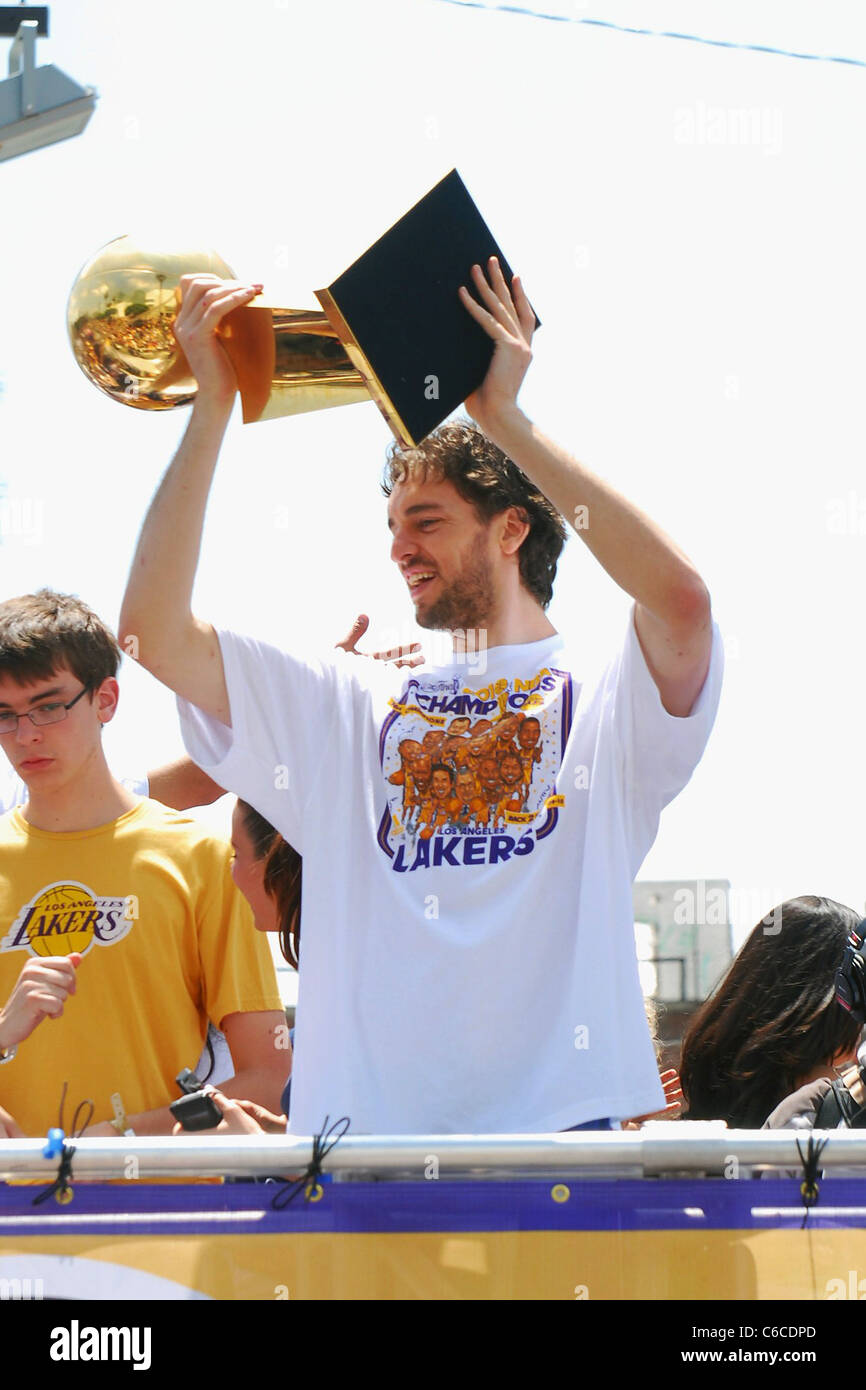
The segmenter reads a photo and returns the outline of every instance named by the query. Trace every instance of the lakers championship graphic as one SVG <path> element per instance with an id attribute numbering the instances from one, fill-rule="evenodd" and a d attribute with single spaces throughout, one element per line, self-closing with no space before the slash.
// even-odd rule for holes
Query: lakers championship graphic
<path id="1" fill-rule="evenodd" d="M 411 678 L 382 727 L 379 746 L 389 802 L 379 827 L 378 841 L 397 872 L 442 865 L 496 863 L 533 852 L 535 842 L 553 831 L 565 799 L 556 786 L 571 725 L 573 701 L 571 677 L 566 673 L 544 667 L 529 681 L 501 679 L 475 690 L 456 679 Z"/>
<path id="2" fill-rule="evenodd" d="M 93 945 L 112 945 L 126 935 L 135 920 L 134 901 L 131 897 L 121 898 L 98 897 L 85 885 L 71 881 L 52 883 L 43 889 L 21 909 L 0 945 L 1 952 L 24 950 L 37 957 L 65 956 L 74 951 L 85 955 Z"/>

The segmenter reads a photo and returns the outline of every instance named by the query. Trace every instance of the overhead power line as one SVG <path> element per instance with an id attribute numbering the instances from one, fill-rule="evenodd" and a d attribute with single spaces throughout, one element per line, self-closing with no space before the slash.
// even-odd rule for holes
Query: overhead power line
<path id="1" fill-rule="evenodd" d="M 632 35 L 680 40 L 720 48 L 776 55 L 799 60 L 843 64 L 866 69 L 866 61 L 853 57 L 802 52 L 765 45 L 709 38 L 697 35 L 629 26 L 602 19 L 547 13 L 516 5 L 483 3 L 483 0 L 438 0 L 438 3 L 450 4 L 459 7 L 513 14 L 551 22 L 586 25 Z"/>

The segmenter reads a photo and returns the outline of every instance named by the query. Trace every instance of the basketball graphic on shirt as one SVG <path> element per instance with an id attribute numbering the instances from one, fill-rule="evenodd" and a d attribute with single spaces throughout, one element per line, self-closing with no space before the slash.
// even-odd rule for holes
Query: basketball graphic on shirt
<path id="1" fill-rule="evenodd" d="M 378 842 L 398 872 L 444 865 L 499 863 L 531 853 L 535 843 L 553 830 L 566 799 L 556 786 L 572 721 L 573 695 L 570 674 L 543 666 L 527 679 L 501 677 L 477 688 L 455 677 L 411 676 L 380 730 L 379 748 L 388 804 L 379 826 Z"/>
<path id="2" fill-rule="evenodd" d="M 41 935 L 34 933 L 30 938 L 30 943 L 36 954 L 42 957 L 65 956 L 72 952 L 85 953 L 92 943 L 92 927 L 85 924 L 93 920 L 91 916 L 95 909 L 93 897 L 77 885 L 56 885 L 42 893 L 33 905 L 33 916 L 31 920 L 34 926 L 47 926 L 56 922 L 56 930 Z"/>
<path id="3" fill-rule="evenodd" d="M 18 913 L 0 945 L 0 951 L 26 950 L 31 955 L 43 958 L 66 956 L 75 951 L 84 955 L 95 945 L 111 945 L 126 935 L 133 925 L 134 919 L 130 910 L 131 897 L 105 897 L 97 895 L 86 885 L 70 881 L 53 883 L 40 890 Z"/>

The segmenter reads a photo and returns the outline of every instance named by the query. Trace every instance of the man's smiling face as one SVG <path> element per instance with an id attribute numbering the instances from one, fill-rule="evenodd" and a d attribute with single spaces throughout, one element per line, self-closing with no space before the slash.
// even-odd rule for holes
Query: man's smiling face
<path id="1" fill-rule="evenodd" d="M 452 630 L 484 627 L 495 607 L 495 581 L 490 549 L 490 527 L 480 522 L 472 505 L 461 496 L 451 482 L 407 479 L 393 488 L 388 511 L 392 540 L 391 554 L 408 585 L 418 625 L 426 628 Z"/>

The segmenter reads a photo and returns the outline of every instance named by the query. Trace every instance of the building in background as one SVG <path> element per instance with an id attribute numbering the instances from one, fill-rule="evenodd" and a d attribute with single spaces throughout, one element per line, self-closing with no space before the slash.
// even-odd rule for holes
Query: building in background
<path id="1" fill-rule="evenodd" d="M 689 1020 L 729 966 L 733 953 L 730 913 L 730 883 L 726 880 L 684 880 L 676 881 L 638 881 L 633 888 L 635 935 L 643 993 L 658 1004 L 663 1067 L 678 1066 L 682 1036 Z"/>

